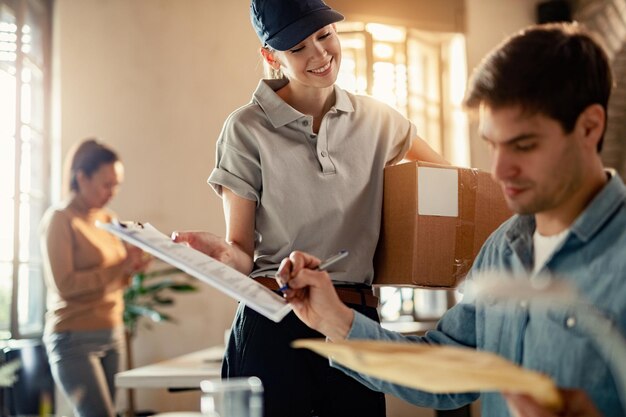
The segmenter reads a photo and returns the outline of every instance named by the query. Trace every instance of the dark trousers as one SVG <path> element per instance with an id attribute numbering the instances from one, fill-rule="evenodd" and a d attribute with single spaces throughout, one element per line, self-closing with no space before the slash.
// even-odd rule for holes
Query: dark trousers
<path id="1" fill-rule="evenodd" d="M 304 338 L 323 338 L 324 336 L 303 324 L 292 312 L 279 323 L 274 323 L 240 303 L 232 328 L 222 367 L 222 378 L 250 376 L 260 377 L 264 387 L 264 417 L 345 417 L 349 416 L 370 417 L 385 417 L 385 403 L 384 394 L 369 389 L 344 373 L 329 366 L 329 360 L 306 349 L 296 349 L 289 347 L 292 340 Z M 349 305 L 371 319 L 379 321 L 376 309 L 365 306 Z"/>

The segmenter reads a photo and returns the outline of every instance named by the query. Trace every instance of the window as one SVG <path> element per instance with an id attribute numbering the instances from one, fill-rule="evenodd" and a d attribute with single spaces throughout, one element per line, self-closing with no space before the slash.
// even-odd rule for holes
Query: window
<path id="1" fill-rule="evenodd" d="M 50 4 L 44 0 L 0 0 L 0 339 L 28 337 L 40 334 L 43 327 L 43 317 L 45 310 L 45 293 L 42 275 L 42 265 L 39 247 L 38 224 L 48 203 L 47 186 L 49 153 L 48 114 L 48 81 L 50 26 Z"/>
<path id="2" fill-rule="evenodd" d="M 342 63 L 337 83 L 353 93 L 370 95 L 394 107 L 414 123 L 421 137 L 453 164 L 461 166 L 469 166 L 469 147 L 468 124 L 461 106 L 467 77 L 465 57 L 464 35 L 452 33 L 439 33 L 419 31 L 410 28 L 373 23 L 347 22 L 337 23 L 342 45 Z M 381 301 L 381 317 L 387 321 L 423 321 L 436 320 L 456 301 L 453 291 L 406 288 L 382 287 L 380 291 Z"/>
<path id="3" fill-rule="evenodd" d="M 469 139 L 467 118 L 461 108 L 467 78 L 464 36 L 460 34 L 425 32 L 408 28 L 371 23 L 340 22 L 337 24 L 342 44 L 342 61 L 338 82 L 343 88 L 354 93 L 370 95 L 394 107 L 415 124 L 421 137 L 453 164 L 461 166 L 469 166 Z"/>

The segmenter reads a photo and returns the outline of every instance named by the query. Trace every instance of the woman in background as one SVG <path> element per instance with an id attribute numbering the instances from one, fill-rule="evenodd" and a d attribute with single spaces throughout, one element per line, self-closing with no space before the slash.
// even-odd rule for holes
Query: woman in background
<path id="1" fill-rule="evenodd" d="M 48 301 L 44 339 L 53 376 L 72 406 L 76 417 L 115 416 L 115 398 L 114 375 L 120 371 L 125 351 L 123 319 L 123 292 L 133 274 L 145 269 L 147 262 L 140 249 L 126 246 L 114 236 L 96 226 L 96 222 L 110 222 L 115 215 L 105 207 L 116 193 L 123 179 L 123 165 L 114 151 L 93 139 L 88 139 L 78 145 L 65 162 L 69 165 L 69 198 L 46 212 L 41 223 L 41 241 L 45 280 L 48 290 Z"/>

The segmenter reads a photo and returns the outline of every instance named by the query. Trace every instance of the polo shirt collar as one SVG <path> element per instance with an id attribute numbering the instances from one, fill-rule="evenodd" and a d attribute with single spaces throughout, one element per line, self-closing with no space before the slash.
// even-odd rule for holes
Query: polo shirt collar
<path id="1" fill-rule="evenodd" d="M 333 107 L 338 111 L 342 111 L 347 113 L 354 112 L 354 108 L 352 102 L 349 97 L 347 92 L 335 85 L 334 87 L 335 95 L 335 104 Z"/>
<path id="2" fill-rule="evenodd" d="M 290 80 L 283 78 L 281 79 L 261 79 L 253 95 L 253 102 L 257 103 L 265 113 L 268 119 L 272 124 L 276 128 L 286 125 L 304 116 L 304 115 L 284 102 L 275 92 L 285 86 Z M 334 87 L 335 97 L 335 105 L 328 111 L 332 112 L 335 111 L 353 112 L 354 108 L 347 92 L 335 85 Z"/>

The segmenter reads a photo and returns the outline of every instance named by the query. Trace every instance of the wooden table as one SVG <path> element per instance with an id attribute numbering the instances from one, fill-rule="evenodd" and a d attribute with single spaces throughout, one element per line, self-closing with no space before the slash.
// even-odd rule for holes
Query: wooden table
<path id="1" fill-rule="evenodd" d="M 153 364 L 118 373 L 115 378 L 115 383 L 118 388 L 166 388 L 172 390 L 199 389 L 201 380 L 221 377 L 221 361 L 224 351 L 224 346 L 215 346 L 210 348 L 188 354 Z M 470 417 L 470 409 L 469 405 L 456 410 L 435 410 L 436 417 Z M 410 332 L 427 330 L 425 328 L 410 328 Z M 409 330 L 409 327 L 401 329 L 395 328 L 392 330 Z M 393 328 L 395 326 L 384 326 Z"/>
<path id="2" fill-rule="evenodd" d="M 118 373 L 115 377 L 115 383 L 117 388 L 158 388 L 177 389 L 200 388 L 200 381 L 220 377 L 221 369 L 221 361 L 224 351 L 224 346 L 215 346 L 210 348 L 198 351 L 160 362 Z"/>

